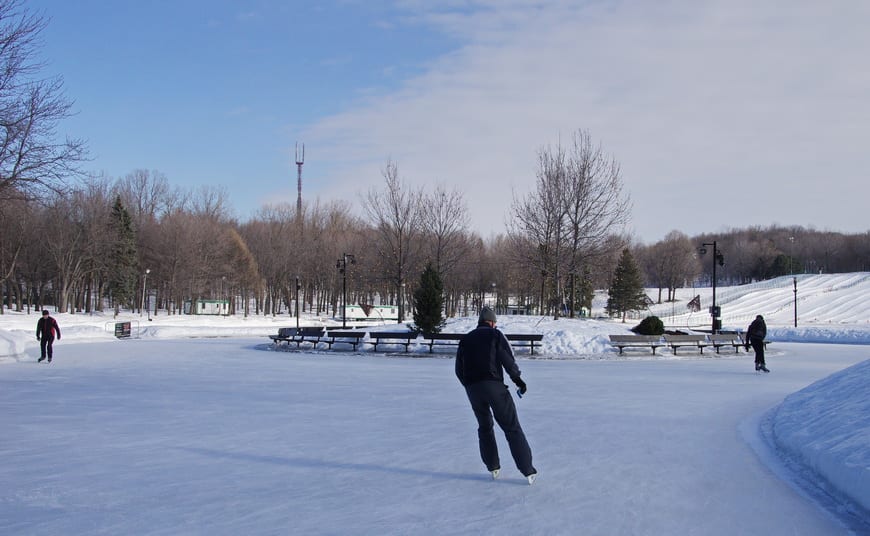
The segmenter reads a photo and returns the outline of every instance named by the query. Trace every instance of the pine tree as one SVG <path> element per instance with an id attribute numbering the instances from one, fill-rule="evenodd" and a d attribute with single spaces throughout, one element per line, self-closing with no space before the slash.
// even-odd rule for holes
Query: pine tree
<path id="1" fill-rule="evenodd" d="M 135 302 L 135 288 L 138 276 L 138 257 L 135 231 L 133 227 L 132 219 L 118 196 L 112 209 L 110 234 L 112 242 L 112 251 L 110 260 L 109 281 L 109 287 L 117 308 L 121 304 L 131 307 Z"/>
<path id="2" fill-rule="evenodd" d="M 643 308 L 646 304 L 647 297 L 645 291 L 641 274 L 633 257 L 628 249 L 624 249 L 615 270 L 612 278 L 606 310 L 609 315 L 621 314 L 623 322 L 625 322 L 627 312 Z"/>
<path id="3" fill-rule="evenodd" d="M 414 291 L 414 321 L 417 329 L 425 333 L 438 333 L 445 322 L 442 316 L 443 300 L 443 284 L 439 274 L 430 261 L 421 275 L 419 287 Z"/>
<path id="4" fill-rule="evenodd" d="M 583 274 L 580 282 L 580 286 L 578 294 L 578 304 L 580 309 L 587 311 L 587 314 L 591 314 L 594 295 L 594 288 L 590 271 L 589 271 L 588 267 L 584 267 Z"/>

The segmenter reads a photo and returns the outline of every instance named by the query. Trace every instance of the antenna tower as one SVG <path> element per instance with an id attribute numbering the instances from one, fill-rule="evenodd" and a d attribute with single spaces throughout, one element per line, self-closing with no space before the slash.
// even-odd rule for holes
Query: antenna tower
<path id="1" fill-rule="evenodd" d="M 297 168 L 297 189 L 298 193 L 297 200 L 297 215 L 301 215 L 302 205 L 302 167 L 304 163 L 304 143 L 302 144 L 300 152 L 300 144 L 296 141 L 295 161 Z"/>

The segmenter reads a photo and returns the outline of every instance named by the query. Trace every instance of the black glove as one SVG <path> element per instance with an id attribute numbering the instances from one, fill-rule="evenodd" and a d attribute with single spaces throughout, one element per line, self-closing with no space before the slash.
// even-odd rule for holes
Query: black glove
<path id="1" fill-rule="evenodd" d="M 518 378 L 517 377 L 514 381 L 515 385 L 518 387 L 520 395 L 526 394 L 527 388 L 526 384 L 522 379 Z"/>
<path id="2" fill-rule="evenodd" d="M 39 341 L 42 339 L 38 336 L 36 337 L 37 339 L 37 341 Z"/>
<path id="3" fill-rule="evenodd" d="M 747 343 L 743 346 L 745 346 L 745 350 L 748 352 L 750 349 L 750 345 L 751 344 Z"/>

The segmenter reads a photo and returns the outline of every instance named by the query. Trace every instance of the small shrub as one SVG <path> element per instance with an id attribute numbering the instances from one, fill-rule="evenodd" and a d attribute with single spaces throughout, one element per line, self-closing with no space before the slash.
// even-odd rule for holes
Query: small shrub
<path id="1" fill-rule="evenodd" d="M 660 335 L 664 334 L 664 326 L 662 321 L 656 316 L 650 316 L 643 319 L 632 331 L 641 335 Z"/>

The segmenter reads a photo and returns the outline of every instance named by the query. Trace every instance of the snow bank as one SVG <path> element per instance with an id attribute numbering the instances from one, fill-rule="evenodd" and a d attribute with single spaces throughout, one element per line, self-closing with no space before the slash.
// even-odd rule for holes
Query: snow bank
<path id="1" fill-rule="evenodd" d="M 768 326 L 768 340 L 782 342 L 803 342 L 849 344 L 870 344 L 870 326 L 866 325 L 854 324 L 841 325 L 832 323 L 827 325 L 819 325 L 801 326 L 797 328 L 789 327 Z"/>
<path id="2" fill-rule="evenodd" d="M 865 517 L 870 511 L 870 395 L 867 390 L 870 385 L 870 359 L 817 382 L 802 390 L 787 397 L 777 410 L 773 422 L 773 438 L 777 447 L 821 477 L 858 506 L 864 509 Z"/>

